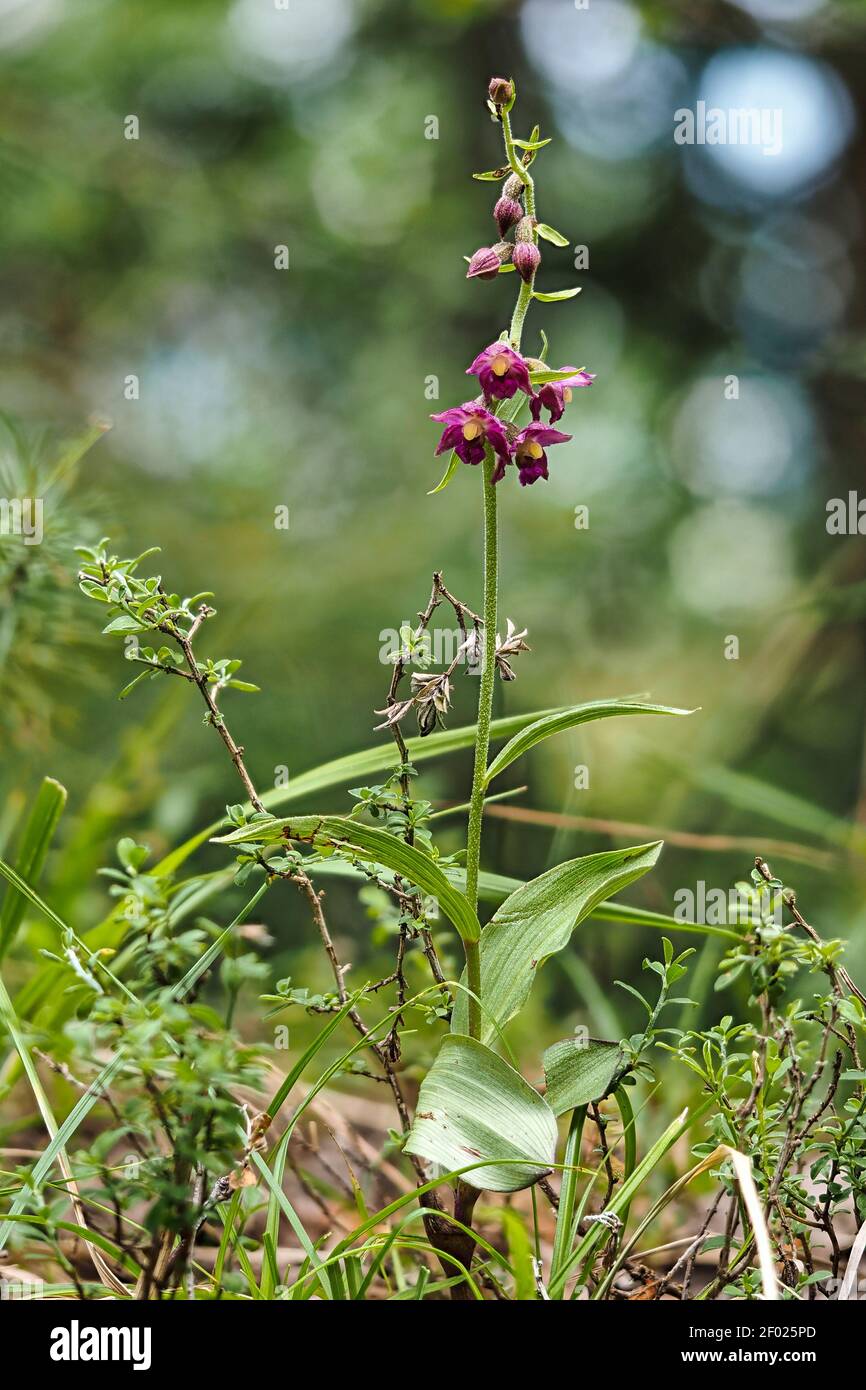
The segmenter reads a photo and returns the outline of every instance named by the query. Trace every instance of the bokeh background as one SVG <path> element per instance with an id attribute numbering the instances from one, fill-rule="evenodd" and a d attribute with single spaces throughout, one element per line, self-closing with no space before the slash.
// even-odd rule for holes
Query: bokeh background
<path id="1" fill-rule="evenodd" d="M 226 711 L 260 784 L 369 744 L 389 678 L 382 637 L 425 604 L 434 567 L 458 595 L 480 607 L 478 476 L 463 467 L 441 495 L 430 412 L 465 398 L 465 365 L 508 322 L 515 279 L 466 283 L 463 257 L 492 239 L 491 186 L 470 177 L 501 162 L 499 137 L 483 101 L 493 71 L 518 79 L 517 131 L 554 137 L 536 161 L 540 216 L 569 236 L 569 248 L 546 247 L 539 287 L 583 286 L 576 301 L 533 307 L 525 341 L 597 373 L 570 411 L 574 442 L 555 451 L 549 485 L 502 484 L 502 613 L 530 631 L 517 682 L 496 692 L 502 713 L 646 690 L 663 702 L 701 708 L 691 720 L 616 720 L 552 740 L 511 771 L 528 789 L 510 804 L 545 816 L 488 820 L 485 865 L 524 878 L 560 858 L 671 832 L 659 871 L 631 891 L 632 900 L 669 912 L 681 887 L 732 885 L 762 851 L 824 935 L 850 937 L 852 973 L 866 969 L 864 695 L 866 541 L 827 533 L 827 502 L 863 486 L 865 4 L 812 0 L 589 0 L 287 0 L 0 0 L 0 201 L 1 466 L 5 496 L 43 479 L 94 415 L 114 425 L 68 477 L 62 505 L 48 505 L 42 547 L 0 538 L 0 801 L 3 836 L 45 772 L 66 783 L 71 799 L 46 885 L 81 929 L 100 919 L 107 902 L 95 872 L 130 829 L 160 853 L 238 798 L 229 767 L 180 681 L 115 699 L 130 673 L 74 584 L 73 542 L 109 535 L 120 554 L 161 545 L 160 568 L 175 590 L 217 592 L 207 650 L 239 657 L 262 694 L 227 696 Z M 526 1027 L 552 1038 L 580 1017 L 607 1031 L 635 1017 L 608 981 L 636 975 L 653 936 L 596 923 L 547 977 Z M 783 149 L 675 145 L 674 111 L 702 99 L 712 106 L 780 108 Z M 274 975 L 327 984 L 301 905 L 287 894 L 266 904 Z M 334 887 L 336 925 L 360 981 L 383 947 L 353 896 Z M 421 785 L 434 801 L 463 801 L 472 769 L 469 753 L 432 766 Z M 470 721 L 477 683 L 459 683 L 451 724 Z M 290 508 L 289 530 L 274 529 L 276 506 Z M 574 271 L 574 246 L 588 247 L 588 268 Z M 288 247 L 289 270 L 274 268 L 275 247 Z M 139 377 L 139 400 L 124 397 L 128 376 Z M 312 809 L 344 809 L 339 793 Z"/>

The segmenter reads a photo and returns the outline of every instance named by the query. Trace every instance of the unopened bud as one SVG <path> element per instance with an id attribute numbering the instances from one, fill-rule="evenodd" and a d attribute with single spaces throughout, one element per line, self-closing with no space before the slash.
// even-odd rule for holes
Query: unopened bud
<path id="1" fill-rule="evenodd" d="M 494 77 L 490 80 L 488 91 L 490 101 L 497 106 L 505 105 L 513 99 L 514 89 L 511 81 L 502 77 Z"/>
<path id="2" fill-rule="evenodd" d="M 467 271 L 467 278 L 493 279 L 497 276 L 501 262 L 498 255 L 494 248 L 488 247 L 482 247 L 475 252 L 470 259 Z"/>
<path id="3" fill-rule="evenodd" d="M 510 260 L 514 248 L 509 242 L 501 241 L 494 246 L 479 248 L 470 259 L 467 271 L 467 278 L 493 279 L 498 274 L 500 266 Z"/>
<path id="4" fill-rule="evenodd" d="M 524 216 L 519 222 L 515 229 L 515 240 L 519 242 L 533 242 L 536 219 L 530 216 Z"/>
<path id="5" fill-rule="evenodd" d="M 511 174 L 505 181 L 503 185 L 502 192 L 502 197 L 516 200 L 522 197 L 525 186 L 522 180 L 515 174 Z"/>
<path id="6" fill-rule="evenodd" d="M 514 247 L 513 256 L 513 262 L 522 279 L 527 283 L 531 280 L 541 260 L 541 256 L 537 246 L 531 241 L 517 241 Z"/>
<path id="7" fill-rule="evenodd" d="M 501 237 L 523 217 L 523 208 L 519 202 L 503 195 L 496 203 L 493 213 Z"/>

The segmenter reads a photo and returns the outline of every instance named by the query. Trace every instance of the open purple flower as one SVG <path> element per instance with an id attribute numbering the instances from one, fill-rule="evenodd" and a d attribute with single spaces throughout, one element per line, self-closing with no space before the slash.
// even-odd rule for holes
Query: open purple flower
<path id="1" fill-rule="evenodd" d="M 572 436 L 545 426 L 537 422 L 533 422 L 520 431 L 516 436 L 512 445 L 514 461 L 518 466 L 521 485 L 531 484 L 539 478 L 548 478 L 548 462 L 545 450 L 547 446 L 569 441 Z"/>
<path id="2" fill-rule="evenodd" d="M 432 419 L 446 425 L 435 453 L 439 455 L 447 450 L 454 450 L 464 463 L 475 465 L 483 461 L 487 444 L 493 449 L 496 459 L 496 466 L 493 481 L 497 481 L 502 477 L 510 457 L 508 441 L 502 423 L 492 414 L 476 402 L 468 402 L 431 416 Z"/>
<path id="3" fill-rule="evenodd" d="M 511 399 L 519 388 L 532 398 L 533 393 L 527 364 L 521 355 L 501 341 L 492 344 L 476 357 L 466 372 L 478 377 L 483 393 L 487 399 Z"/>
<path id="4" fill-rule="evenodd" d="M 539 420 L 542 407 L 548 410 L 550 423 L 554 423 L 562 417 L 566 405 L 571 402 L 574 388 L 590 386 L 595 379 L 595 374 L 565 366 L 558 370 L 574 372 L 573 376 L 544 384 L 539 387 L 535 396 L 530 403 L 532 415 L 535 421 Z"/>

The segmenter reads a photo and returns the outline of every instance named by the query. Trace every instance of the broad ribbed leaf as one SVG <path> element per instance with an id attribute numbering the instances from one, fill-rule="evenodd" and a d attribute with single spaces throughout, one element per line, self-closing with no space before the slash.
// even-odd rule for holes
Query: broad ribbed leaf
<path id="1" fill-rule="evenodd" d="M 439 1052 L 420 1089 L 415 1118 L 405 1146 L 406 1151 L 441 1165 L 451 1172 L 481 1159 L 492 1161 L 490 1166 L 480 1167 L 464 1174 L 464 1180 L 473 1186 L 493 1191 L 509 1192 L 528 1187 L 549 1171 L 555 1156 L 557 1128 L 552 1109 L 518 1072 L 491 1050 L 468 1036 L 452 1034 L 444 1039 Z"/>
<path id="2" fill-rule="evenodd" d="M 430 856 L 389 833 L 348 818 L 329 816 L 307 816 L 254 822 L 228 835 L 217 838 L 217 842 L 230 845 L 252 842 L 271 843 L 292 840 L 314 844 L 317 848 L 330 847 L 350 849 L 359 859 L 381 865 L 399 874 L 435 897 L 440 908 L 465 940 L 476 941 L 480 935 L 480 924 L 466 897 L 451 884 L 437 864 Z"/>
<path id="3" fill-rule="evenodd" d="M 687 715 L 694 711 L 637 701 L 625 700 L 611 700 L 591 702 L 548 713 L 522 729 L 500 750 L 487 769 L 485 785 L 536 744 L 555 734 L 589 721 L 622 715 L 650 714 Z"/>
<path id="4" fill-rule="evenodd" d="M 623 1057 L 619 1043 L 575 1036 L 553 1044 L 543 1055 L 547 1102 L 556 1116 L 603 1098 L 609 1092 L 612 1081 L 622 1066 Z"/>
<path id="5" fill-rule="evenodd" d="M 651 844 L 587 856 L 562 863 L 518 889 L 508 897 L 485 928 L 481 936 L 482 1020 L 482 1041 L 493 1041 L 502 1027 L 519 1011 L 529 994 L 538 969 L 548 957 L 568 945 L 573 930 L 603 900 L 640 877 L 656 863 L 662 841 Z M 459 991 L 452 1017 L 452 1032 L 466 1032 L 468 1012 L 466 991 Z"/>
<path id="6" fill-rule="evenodd" d="M 38 882 L 51 841 L 66 803 L 66 789 L 53 778 L 45 777 L 33 803 L 18 845 L 15 868 L 21 878 L 31 884 Z M 6 888 L 0 919 L 0 959 L 5 954 L 14 938 L 24 914 L 27 896 L 11 883 Z"/>
<path id="7" fill-rule="evenodd" d="M 714 936 L 722 940 L 736 942 L 742 940 L 742 934 L 730 929 L 690 921 L 617 901 L 604 901 L 597 904 L 589 915 L 593 920 L 610 922 L 626 925 L 643 926 L 666 932 L 681 932 L 706 936 Z M 483 871 L 479 874 L 479 899 L 497 905 L 503 903 L 510 894 L 523 886 L 523 881 L 509 876 Z M 332 859 L 309 866 L 310 877 L 331 877 L 363 880 L 362 870 L 343 860 Z M 465 883 L 465 869 L 448 866 L 443 871 L 451 883 L 463 891 Z"/>
<path id="8" fill-rule="evenodd" d="M 286 785 L 270 789 L 263 795 L 263 803 L 270 811 L 332 787 L 357 785 L 373 774 L 392 770 L 395 765 L 395 750 L 392 741 L 383 741 L 374 746 L 330 761 L 292 776 Z M 406 739 L 409 762 L 417 764 L 472 746 L 477 727 L 473 724 Z M 156 867 L 154 872 L 165 875 L 174 873 L 195 850 L 229 822 L 225 818 L 203 829 L 167 855 Z M 550 709 L 500 718 L 491 722 L 491 740 L 508 738 L 539 719 L 559 711 Z"/>

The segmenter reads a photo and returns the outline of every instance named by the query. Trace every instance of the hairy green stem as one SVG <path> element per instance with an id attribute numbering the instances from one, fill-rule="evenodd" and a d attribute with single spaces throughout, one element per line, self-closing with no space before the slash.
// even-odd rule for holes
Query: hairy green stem
<path id="1" fill-rule="evenodd" d="M 534 275 L 530 281 L 522 283 L 518 298 L 512 317 L 509 333 L 509 339 L 512 346 L 518 351 L 520 346 L 524 321 L 533 297 Z"/>
<path id="2" fill-rule="evenodd" d="M 509 112 L 503 111 L 501 117 L 505 150 L 509 165 L 514 173 L 519 177 L 524 185 L 524 200 L 526 215 L 535 217 L 534 181 L 527 168 L 519 157 L 513 142 Z"/>
<path id="3" fill-rule="evenodd" d="M 467 835 L 466 885 L 465 891 L 473 910 L 477 910 L 482 822 L 496 664 L 495 644 L 497 621 L 498 573 L 498 536 L 496 488 L 492 481 L 494 462 L 488 455 L 482 470 L 484 534 L 483 659 L 479 695 L 474 766 Z M 466 942 L 468 984 L 474 995 L 481 996 L 480 944 Z M 469 1029 L 471 1037 L 480 1038 L 481 1013 L 478 999 L 469 994 Z"/>
<path id="4" fill-rule="evenodd" d="M 482 825 L 496 664 L 496 642 L 498 591 L 498 537 L 496 488 L 493 482 L 494 460 L 489 450 L 483 468 L 484 557 L 483 596 L 484 648 L 478 707 L 473 778 L 469 809 L 466 867 L 466 895 L 473 909 L 477 910 Z M 481 1031 L 481 967 L 479 943 L 466 943 L 467 982 L 470 990 L 468 1005 L 468 1023 L 470 1036 L 479 1040 Z M 535 215 L 534 183 L 527 169 L 518 157 L 513 141 L 508 113 L 502 112 L 503 137 L 509 165 L 524 185 L 524 200 L 527 216 Z M 525 318 L 533 297 L 534 277 L 522 283 L 512 317 L 509 334 L 512 347 L 519 351 Z"/>

